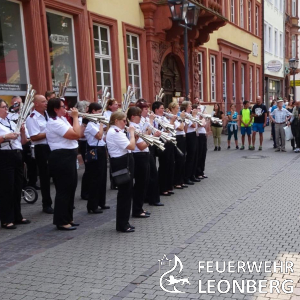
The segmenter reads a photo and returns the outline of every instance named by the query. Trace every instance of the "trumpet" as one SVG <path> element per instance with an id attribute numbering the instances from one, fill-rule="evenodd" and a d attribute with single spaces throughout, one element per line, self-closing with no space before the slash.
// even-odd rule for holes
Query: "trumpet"
<path id="1" fill-rule="evenodd" d="M 165 150 L 165 149 L 162 142 L 156 137 L 147 135 L 141 132 L 135 128 L 134 131 L 135 135 L 139 136 L 141 138 L 148 144 L 152 146 L 154 145 L 156 146 L 163 151 Z M 128 132 L 129 127 L 125 126 L 125 128 Z"/>
<path id="2" fill-rule="evenodd" d="M 101 123 L 107 126 L 108 126 L 109 122 L 101 113 L 99 114 L 91 114 L 78 112 L 78 116 L 85 118 L 95 123 Z M 71 112 L 71 111 L 67 111 L 67 112 L 70 116 Z"/>
<path id="3" fill-rule="evenodd" d="M 223 125 L 223 121 L 221 119 L 214 117 L 212 117 L 212 116 L 208 114 L 198 113 L 198 115 L 206 119 L 210 119 L 211 121 L 212 122 L 220 125 L 221 126 Z"/>
<path id="4" fill-rule="evenodd" d="M 203 124 L 200 119 L 197 118 L 192 116 L 191 114 L 186 114 L 186 118 L 194 123 L 196 123 L 200 126 L 203 126 Z"/>
<path id="5" fill-rule="evenodd" d="M 21 103 L 20 107 L 19 116 L 15 130 L 16 133 L 20 133 L 20 130 L 22 125 L 32 109 L 34 105 L 33 102 L 36 91 L 33 89 L 31 84 L 28 84 L 27 86 L 27 90 L 25 99 L 24 103 Z"/>
<path id="6" fill-rule="evenodd" d="M 177 116 L 177 121 L 181 122 L 185 122 L 185 124 L 186 124 L 190 123 L 188 121 L 188 119 L 184 118 L 179 117 L 181 116 Z M 164 116 L 165 116 L 169 119 L 173 118 L 174 115 L 170 113 L 166 112 L 164 112 Z"/>

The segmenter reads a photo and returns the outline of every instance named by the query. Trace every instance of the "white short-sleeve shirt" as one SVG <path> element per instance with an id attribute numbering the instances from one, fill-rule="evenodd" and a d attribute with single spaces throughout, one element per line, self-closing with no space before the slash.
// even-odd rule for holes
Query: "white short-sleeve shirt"
<path id="1" fill-rule="evenodd" d="M 97 124 L 93 122 L 90 121 L 87 125 L 87 126 L 84 133 L 87 140 L 88 145 L 91 146 L 105 146 L 106 144 L 103 139 L 104 135 L 103 136 L 101 140 L 96 139 L 95 136 L 99 131 L 100 127 L 100 125 L 99 123 Z"/>
<path id="2" fill-rule="evenodd" d="M 26 126 L 30 137 L 37 135 L 41 133 L 45 133 L 46 131 L 46 129 L 47 121 L 49 118 L 47 114 L 47 112 L 45 112 L 46 117 L 35 110 L 34 110 L 30 116 L 26 119 Z M 46 137 L 45 139 L 44 139 L 37 141 L 32 141 L 33 146 L 34 145 L 43 144 L 48 144 L 47 141 Z"/>
<path id="3" fill-rule="evenodd" d="M 4 119 L 0 118 L 0 136 L 2 136 L 11 133 L 15 131 L 16 125 L 14 122 L 9 120 L 8 118 Z M 11 140 L 7 142 L 4 142 L 0 144 L 0 150 L 13 150 L 11 149 L 18 150 L 22 150 L 21 137 L 21 135 L 20 134 L 16 140 Z"/>
<path id="4" fill-rule="evenodd" d="M 110 120 L 112 113 L 112 111 L 108 110 L 106 110 L 103 115 L 107 120 L 108 118 L 108 122 Z"/>
<path id="5" fill-rule="evenodd" d="M 145 141 L 143 139 L 139 137 L 137 141 L 136 140 L 136 145 L 134 150 L 131 152 L 135 153 L 144 152 L 149 152 L 149 148 L 147 146 L 144 150 L 140 150 L 137 146 L 137 144 L 139 144 Z M 133 123 L 135 122 L 130 122 L 130 125 L 134 127 L 141 132 L 141 130 L 139 124 Z"/>
<path id="6" fill-rule="evenodd" d="M 78 148 L 78 142 L 75 140 L 70 140 L 63 137 L 70 128 L 72 127 L 65 117 L 57 117 L 55 118 L 49 118 L 49 121 L 47 122 L 46 131 L 46 137 L 51 151 L 59 149 L 74 149 Z"/>
<path id="7" fill-rule="evenodd" d="M 189 121 L 189 124 L 187 128 L 187 133 L 195 132 L 196 128 L 191 127 L 193 123 L 192 121 Z M 190 116 L 192 115 L 190 114 L 189 114 Z"/>
<path id="8" fill-rule="evenodd" d="M 185 135 L 185 131 L 183 130 L 177 130 L 177 129 L 182 123 L 177 120 L 175 120 L 174 125 L 174 126 L 176 130 L 176 135 Z"/>
<path id="9" fill-rule="evenodd" d="M 119 157 L 124 155 L 130 152 L 126 149 L 130 143 L 125 133 L 118 127 L 114 125 L 111 125 L 107 133 L 106 138 L 107 147 L 110 157 L 114 158 L 115 157 Z"/>

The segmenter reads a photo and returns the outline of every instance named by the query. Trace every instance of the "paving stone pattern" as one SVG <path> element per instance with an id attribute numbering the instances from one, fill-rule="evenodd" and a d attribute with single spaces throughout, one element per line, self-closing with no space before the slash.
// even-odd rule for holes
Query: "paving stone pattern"
<path id="1" fill-rule="evenodd" d="M 134 219 L 130 222 L 136 226 L 136 233 L 124 234 L 115 231 L 115 214 L 116 192 L 108 190 L 108 203 L 112 208 L 99 215 L 88 215 L 86 211 L 86 201 L 80 200 L 80 186 L 78 186 L 75 203 L 75 221 L 81 223 L 77 230 L 69 233 L 57 231 L 52 224 L 52 216 L 42 214 L 40 200 L 33 205 L 22 204 L 23 216 L 32 220 L 32 224 L 20 226 L 14 231 L 0 230 L 0 299 L 116 299 L 208 299 L 289 299 L 296 300 L 300 299 L 300 286 L 298 282 L 300 273 L 299 205 L 299 181 L 300 155 L 292 152 L 289 145 L 287 153 L 274 153 L 270 139 L 269 128 L 265 134 L 264 151 L 234 150 L 226 150 L 226 136 L 222 136 L 223 142 L 221 152 L 214 152 L 210 136 L 206 172 L 209 178 L 184 190 L 175 190 L 175 195 L 171 197 L 162 197 L 165 207 L 144 207 L 153 213 L 149 219 Z M 209 279 L 230 281 L 234 280 L 293 279 L 294 294 L 279 293 L 253 294 L 232 293 L 198 294 L 198 281 L 201 280 L 203 290 L 207 290 L 207 283 Z M 287 274 L 258 272 L 234 273 L 216 273 L 198 272 L 198 261 L 217 261 L 221 262 L 238 261 L 293 261 L 295 273 Z M 176 285 L 185 294 L 173 294 L 164 292 L 159 285 L 161 274 L 158 269 L 158 261 L 165 254 L 172 259 L 175 253 L 182 261 L 184 269 L 181 275 L 189 278 L 190 285 Z"/>

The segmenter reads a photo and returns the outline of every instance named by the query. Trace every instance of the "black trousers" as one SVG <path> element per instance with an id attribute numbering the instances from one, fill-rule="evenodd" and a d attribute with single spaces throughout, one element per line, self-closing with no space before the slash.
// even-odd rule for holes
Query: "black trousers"
<path id="1" fill-rule="evenodd" d="M 21 212 L 21 196 L 23 180 L 23 168 L 22 155 L 21 150 L 0 150 L 0 189 L 1 193 L 0 202 L 0 216 L 1 224 L 6 224 L 21 221 L 23 218 Z"/>
<path id="2" fill-rule="evenodd" d="M 175 166 L 174 153 L 175 149 L 174 148 L 174 144 L 170 142 L 166 142 L 168 143 L 165 143 L 165 149 L 164 151 L 158 150 L 159 164 L 159 170 L 158 168 L 159 177 L 160 193 L 162 193 L 173 190 L 174 172 Z"/>
<path id="3" fill-rule="evenodd" d="M 159 203 L 160 201 L 160 197 L 159 180 L 158 173 L 156 165 L 155 148 L 155 146 L 149 146 L 150 153 L 149 162 L 149 178 L 145 202 L 152 204 Z"/>
<path id="4" fill-rule="evenodd" d="M 175 162 L 174 181 L 174 185 L 182 185 L 184 182 L 185 163 L 186 155 L 186 137 L 183 135 L 177 135 L 176 138 L 177 143 L 177 147 L 181 150 L 184 155 L 183 156 L 179 154 L 177 150 L 175 148 Z"/>
<path id="5" fill-rule="evenodd" d="M 35 158 L 32 157 L 31 150 L 31 142 L 27 142 L 26 144 L 22 146 L 23 148 L 22 156 L 23 158 L 23 162 L 25 162 L 27 167 L 27 173 L 28 185 L 31 186 L 35 186 L 37 182 L 37 164 Z"/>
<path id="6" fill-rule="evenodd" d="M 53 178 L 55 186 L 56 191 L 54 213 L 53 220 L 53 224 L 60 226 L 70 224 L 73 220 L 73 212 L 74 200 L 77 184 L 77 169 L 76 165 L 77 153 L 77 149 L 61 149 L 52 151 L 49 158 L 49 162 L 50 174 Z"/>
<path id="7" fill-rule="evenodd" d="M 133 193 L 133 187 L 134 165 L 134 160 L 132 154 L 127 154 L 120 157 L 110 159 L 112 173 L 125 168 L 128 166 L 131 174 L 131 181 L 125 184 L 118 186 L 117 202 L 116 217 L 116 230 L 126 230 L 128 227 L 130 215 L 131 208 L 131 204 Z"/>
<path id="8" fill-rule="evenodd" d="M 35 158 L 36 162 L 39 172 L 41 190 L 42 198 L 42 202 L 43 208 L 47 207 L 51 207 L 52 203 L 52 201 L 50 193 L 50 175 L 49 166 L 48 162 L 50 154 L 51 153 L 49 145 L 43 144 L 39 144 L 41 145 L 35 145 L 34 149 L 35 153 Z"/>
<path id="9" fill-rule="evenodd" d="M 85 170 L 82 176 L 81 189 L 81 197 L 87 199 L 89 194 L 89 181 L 86 174 L 86 169 Z M 87 141 L 85 140 L 79 140 L 78 142 L 79 146 L 79 150 L 83 160 L 85 167 L 86 168 L 85 155 L 87 148 Z"/>
<path id="10" fill-rule="evenodd" d="M 275 134 L 275 123 L 272 122 L 271 125 L 271 129 L 273 141 L 273 147 L 276 148 L 277 148 Z"/>
<path id="11" fill-rule="evenodd" d="M 186 154 L 185 175 L 185 180 L 189 180 L 190 179 L 195 175 L 197 163 L 196 165 L 197 139 L 196 132 L 191 132 L 186 134 Z"/>
<path id="12" fill-rule="evenodd" d="M 134 175 L 135 181 L 133 189 L 133 198 L 132 215 L 135 216 L 139 215 L 144 212 L 143 211 L 143 205 L 145 201 L 149 180 L 150 158 L 150 154 L 146 152 L 141 152 L 137 153 L 133 153 L 134 163 Z"/>
<path id="13" fill-rule="evenodd" d="M 198 178 L 198 176 L 202 176 L 204 175 L 205 165 L 207 150 L 207 139 L 206 134 L 202 133 L 201 135 L 201 132 L 197 138 L 198 142 L 197 157 L 198 158 L 197 163 L 196 174 L 195 174 Z"/>
<path id="14" fill-rule="evenodd" d="M 104 146 L 92 147 L 88 146 L 87 150 L 93 149 L 97 149 L 97 160 L 86 163 L 86 172 L 85 170 L 87 180 L 89 184 L 87 210 L 97 210 L 98 206 L 103 207 L 106 203 L 106 194 L 107 172 L 107 164 L 106 147 Z"/>

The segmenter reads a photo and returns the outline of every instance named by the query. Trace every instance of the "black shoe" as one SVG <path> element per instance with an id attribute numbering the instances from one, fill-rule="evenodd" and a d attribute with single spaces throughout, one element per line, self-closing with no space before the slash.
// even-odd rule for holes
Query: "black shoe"
<path id="1" fill-rule="evenodd" d="M 171 195 L 176 194 L 174 192 L 170 191 L 167 192 Z"/>
<path id="2" fill-rule="evenodd" d="M 14 224 L 29 224 L 32 222 L 30 220 L 26 219 L 23 220 L 14 222 Z"/>
<path id="3" fill-rule="evenodd" d="M 100 206 L 102 210 L 106 209 L 110 209 L 110 206 L 105 206 L 107 205 L 103 206 Z"/>
<path id="4" fill-rule="evenodd" d="M 43 208 L 43 212 L 49 214 L 54 214 L 54 210 L 50 205 L 49 207 L 45 207 Z"/>
<path id="5" fill-rule="evenodd" d="M 221 149 L 220 145 L 218 148 L 218 151 L 222 150 Z"/>
<path id="6" fill-rule="evenodd" d="M 215 145 L 214 151 L 217 151 L 218 149 L 217 145 L 216 147 Z"/>
<path id="7" fill-rule="evenodd" d="M 65 227 L 57 225 L 57 229 L 60 230 L 70 231 L 71 230 L 76 230 L 77 228 L 72 226 L 70 227 Z"/>
<path id="8" fill-rule="evenodd" d="M 145 213 L 142 213 L 138 215 L 132 215 L 133 218 L 147 218 L 151 216 Z"/>
<path id="9" fill-rule="evenodd" d="M 148 211 L 143 211 L 144 213 L 150 216 L 152 214 Z"/>
<path id="10" fill-rule="evenodd" d="M 228 146 L 227 149 L 230 149 L 230 146 Z"/>
<path id="11" fill-rule="evenodd" d="M 160 202 L 157 203 L 149 204 L 151 206 L 164 206 L 164 204 Z"/>
<path id="12" fill-rule="evenodd" d="M 201 182 L 201 179 L 195 178 L 197 177 L 192 177 L 190 180 L 193 182 Z"/>
<path id="13" fill-rule="evenodd" d="M 188 188 L 188 186 L 183 184 L 182 185 L 183 188 Z"/>
<path id="14" fill-rule="evenodd" d="M 171 193 L 170 195 L 167 191 L 167 193 L 160 193 L 160 196 L 171 196 Z"/>
<path id="15" fill-rule="evenodd" d="M 5 229 L 16 229 L 18 228 L 14 225 L 7 226 L 9 225 L 7 224 L 3 225 L 5 224 L 1 224 L 1 227 Z"/>
<path id="16" fill-rule="evenodd" d="M 236 146 L 236 149 L 239 149 L 239 146 Z"/>
<path id="17" fill-rule="evenodd" d="M 80 224 L 78 223 L 72 223 L 74 222 L 70 223 L 70 225 L 74 226 L 78 227 L 76 226 L 80 226 Z"/>
<path id="18" fill-rule="evenodd" d="M 193 183 L 191 180 L 187 180 L 183 182 L 187 185 L 194 185 L 194 181 Z"/>
<path id="19" fill-rule="evenodd" d="M 130 227 L 127 228 L 123 229 L 117 228 L 116 230 L 120 232 L 128 233 L 133 232 L 136 230 Z"/>
<path id="20" fill-rule="evenodd" d="M 128 223 L 128 227 L 132 229 L 135 229 L 135 227 Z"/>
<path id="21" fill-rule="evenodd" d="M 179 185 L 178 186 L 174 186 L 174 189 L 183 189 L 183 187 Z"/>
<path id="22" fill-rule="evenodd" d="M 87 209 L 88 213 L 91 214 L 98 214 L 103 213 L 103 211 L 99 209 L 91 210 L 93 209 Z"/>

